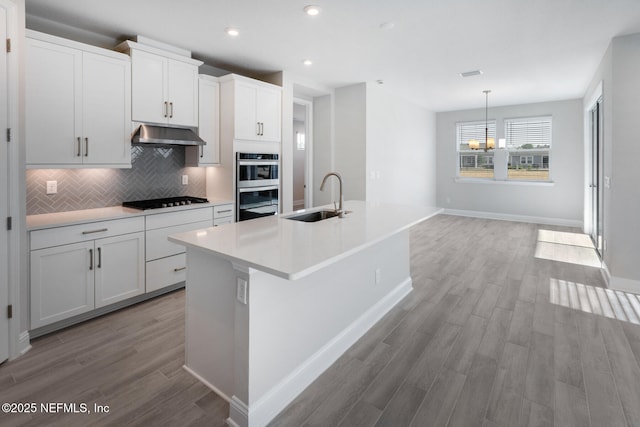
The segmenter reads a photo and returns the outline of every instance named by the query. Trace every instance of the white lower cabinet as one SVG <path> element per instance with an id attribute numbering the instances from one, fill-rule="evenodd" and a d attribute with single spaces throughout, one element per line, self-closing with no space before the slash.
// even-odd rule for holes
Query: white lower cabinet
<path id="1" fill-rule="evenodd" d="M 174 234 L 192 230 L 211 227 L 213 222 L 213 211 L 212 207 L 207 207 L 180 212 L 164 213 L 149 215 L 146 218 L 146 293 L 152 292 L 181 282 L 186 281 L 186 264 L 185 247 L 168 241 L 168 236 Z"/>
<path id="2" fill-rule="evenodd" d="M 144 293 L 144 218 L 138 217 L 128 219 L 99 222 L 40 230 L 31 232 L 30 273 L 30 293 L 31 329 L 37 328 L 62 320 Z"/>
<path id="3" fill-rule="evenodd" d="M 31 251 L 31 329 L 36 328 L 83 313 L 94 309 L 94 272 L 91 268 L 94 243 L 91 241 Z"/>
<path id="4" fill-rule="evenodd" d="M 130 234 L 102 239 L 95 241 L 95 309 L 144 293 L 145 289 L 144 246 L 144 232 Z"/>
<path id="5" fill-rule="evenodd" d="M 223 205 L 218 205 L 214 207 L 214 218 L 213 223 L 214 227 L 226 224 L 235 222 L 234 209 L 234 204 L 225 204 Z"/>

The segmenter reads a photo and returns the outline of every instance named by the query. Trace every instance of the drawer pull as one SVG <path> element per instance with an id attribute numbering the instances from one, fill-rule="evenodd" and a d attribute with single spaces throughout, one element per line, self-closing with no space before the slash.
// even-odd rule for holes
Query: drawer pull
<path id="1" fill-rule="evenodd" d="M 99 229 L 87 231 L 83 231 L 82 234 L 84 235 L 108 231 L 108 228 L 101 228 L 103 229 Z"/>
<path id="2" fill-rule="evenodd" d="M 226 210 L 222 210 L 215 212 L 218 213 L 225 213 L 232 212 L 232 209 L 228 209 Z"/>
<path id="3" fill-rule="evenodd" d="M 178 272 L 181 271 L 186 270 L 186 266 L 184 267 L 174 268 L 174 272 Z"/>

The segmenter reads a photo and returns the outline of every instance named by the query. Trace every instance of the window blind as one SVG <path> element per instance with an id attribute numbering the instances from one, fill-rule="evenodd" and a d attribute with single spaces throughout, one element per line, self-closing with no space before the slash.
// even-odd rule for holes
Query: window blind
<path id="1" fill-rule="evenodd" d="M 468 145 L 470 140 L 476 140 L 480 143 L 480 147 L 484 147 L 485 139 L 485 121 L 480 122 L 471 122 L 457 123 L 457 146 L 459 150 L 465 150 L 469 149 Z M 496 139 L 496 122 L 491 120 L 488 124 L 488 137 Z"/>
<path id="2" fill-rule="evenodd" d="M 505 130 L 506 144 L 508 149 L 519 149 L 526 145 L 531 145 L 523 148 L 550 148 L 552 139 L 552 117 L 534 117 L 536 118 L 505 119 Z"/>

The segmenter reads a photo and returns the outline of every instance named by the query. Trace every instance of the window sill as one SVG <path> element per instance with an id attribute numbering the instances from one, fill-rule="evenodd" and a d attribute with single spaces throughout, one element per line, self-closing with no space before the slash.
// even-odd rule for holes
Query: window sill
<path id="1" fill-rule="evenodd" d="M 458 183 L 500 185 L 532 186 L 550 187 L 555 185 L 555 181 L 537 181 L 515 180 L 500 180 L 485 178 L 473 178 L 455 177 L 454 182 Z"/>

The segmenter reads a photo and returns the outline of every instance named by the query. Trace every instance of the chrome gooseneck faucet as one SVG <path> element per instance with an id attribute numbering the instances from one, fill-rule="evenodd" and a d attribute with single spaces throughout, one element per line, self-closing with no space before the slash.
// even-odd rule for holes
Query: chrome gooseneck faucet
<path id="1" fill-rule="evenodd" d="M 340 174 L 336 172 L 330 172 L 325 175 L 323 179 L 320 187 L 320 191 L 324 191 L 324 187 L 326 182 L 329 177 L 333 175 L 338 179 L 339 183 L 339 207 L 336 211 L 339 218 L 343 218 L 345 213 L 343 209 L 343 183 L 342 178 Z"/>

